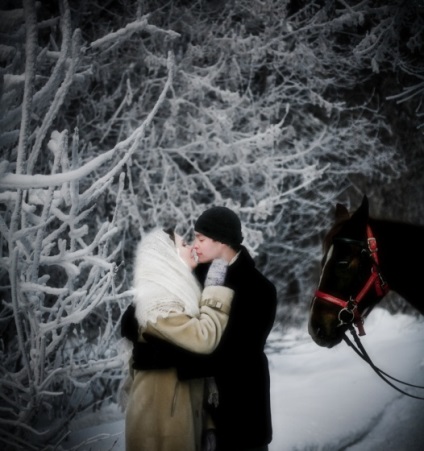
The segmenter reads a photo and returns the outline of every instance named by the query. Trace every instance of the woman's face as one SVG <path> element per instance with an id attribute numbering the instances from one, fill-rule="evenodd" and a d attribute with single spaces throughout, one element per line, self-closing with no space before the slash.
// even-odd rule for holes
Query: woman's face
<path id="1" fill-rule="evenodd" d="M 197 265 L 197 257 L 193 249 L 193 246 L 189 245 L 179 234 L 175 234 L 175 238 L 176 248 L 179 255 L 182 260 L 186 263 L 189 268 L 193 270 Z"/>

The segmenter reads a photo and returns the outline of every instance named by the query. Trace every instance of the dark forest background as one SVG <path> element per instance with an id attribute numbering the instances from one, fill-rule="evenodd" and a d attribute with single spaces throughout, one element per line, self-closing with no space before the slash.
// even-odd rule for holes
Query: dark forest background
<path id="1" fill-rule="evenodd" d="M 22 449 L 38 449 L 48 443 L 58 450 L 72 418 L 85 409 L 98 409 L 106 399 L 115 399 L 127 368 L 119 333 L 119 319 L 131 299 L 132 256 L 138 240 L 153 227 L 174 225 L 190 239 L 194 219 L 210 205 L 225 205 L 235 210 L 242 219 L 245 242 L 261 270 L 278 286 L 279 308 L 276 328 L 305 327 L 309 303 L 318 277 L 323 233 L 332 222 L 336 201 L 355 209 L 365 193 L 370 199 L 371 215 L 424 224 L 424 2 L 392 0 L 288 1 L 281 0 L 175 1 L 136 0 L 86 1 L 2 1 L 0 8 L 0 288 L 1 373 L 0 442 L 5 450 L 18 438 Z M 386 309 L 416 314 L 402 301 L 391 294 L 383 301 Z"/>

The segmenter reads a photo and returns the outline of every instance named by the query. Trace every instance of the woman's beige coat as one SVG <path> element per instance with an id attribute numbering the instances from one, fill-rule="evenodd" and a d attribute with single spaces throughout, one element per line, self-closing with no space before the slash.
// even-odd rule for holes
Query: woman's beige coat
<path id="1" fill-rule="evenodd" d="M 151 371 L 130 371 L 133 377 L 126 414 L 126 451 L 200 451 L 201 435 L 203 422 L 203 397 L 204 379 L 196 379 L 179 381 L 175 369 L 164 369 Z M 211 286 L 204 289 L 200 304 L 200 316 L 194 318 L 181 313 L 171 313 L 165 318 L 159 317 L 156 323 L 149 322 L 140 332 L 147 333 L 166 340 L 190 351 L 206 354 L 211 353 L 217 346 L 227 322 L 234 291 L 222 286 Z"/>

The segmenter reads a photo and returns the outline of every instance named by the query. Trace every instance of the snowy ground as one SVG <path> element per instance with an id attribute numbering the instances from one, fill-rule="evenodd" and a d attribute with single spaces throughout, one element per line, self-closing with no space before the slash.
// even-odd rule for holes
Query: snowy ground
<path id="1" fill-rule="evenodd" d="M 424 441 L 424 400 L 413 399 L 399 393 L 385 383 L 344 343 L 332 349 L 321 348 L 311 341 L 305 330 L 294 330 L 284 335 L 283 340 L 275 333 L 269 338 L 273 348 L 280 346 L 280 352 L 269 352 L 274 438 L 269 451 L 422 451 Z M 376 366 L 396 378 L 415 384 L 424 385 L 424 322 L 405 315 L 392 315 L 378 308 L 372 312 L 365 325 L 366 335 L 362 338 L 362 342 Z M 99 415 L 78 419 L 67 445 L 68 449 L 88 451 L 124 451 L 123 431 L 124 427 L 123 415 L 116 406 L 110 406 Z M 408 391 L 424 398 L 424 390 Z"/>

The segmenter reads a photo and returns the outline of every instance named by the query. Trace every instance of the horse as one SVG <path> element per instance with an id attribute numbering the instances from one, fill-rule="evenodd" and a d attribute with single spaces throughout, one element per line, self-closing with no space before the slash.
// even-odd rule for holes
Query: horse
<path id="1" fill-rule="evenodd" d="M 311 301 L 308 322 L 308 331 L 315 343 L 322 347 L 332 348 L 341 342 L 347 330 L 356 327 L 359 335 L 364 335 L 364 320 L 371 311 L 384 297 L 392 289 L 419 312 L 424 315 L 424 296 L 421 285 L 421 278 L 424 279 L 422 257 L 424 257 L 424 226 L 390 220 L 369 217 L 369 208 L 368 197 L 364 195 L 360 206 L 351 215 L 341 203 L 336 205 L 334 224 L 326 234 L 323 243 L 324 255 L 321 264 L 321 271 L 318 287 Z"/>

